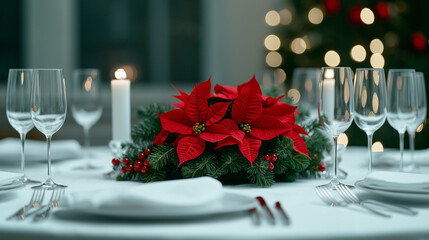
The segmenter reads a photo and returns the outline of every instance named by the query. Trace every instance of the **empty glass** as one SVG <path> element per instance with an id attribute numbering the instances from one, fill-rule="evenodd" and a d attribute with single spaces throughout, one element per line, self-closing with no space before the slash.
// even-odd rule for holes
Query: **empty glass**
<path id="1" fill-rule="evenodd" d="M 415 77 L 415 70 L 411 69 L 390 69 L 388 74 L 387 91 L 387 119 L 390 125 L 398 131 L 400 138 L 400 151 L 401 157 L 399 165 L 401 172 L 404 168 L 403 154 L 404 150 L 404 134 L 407 126 L 413 124 L 416 120 L 417 115 L 416 106 L 416 100 L 415 95 L 417 91 Z"/>
<path id="2" fill-rule="evenodd" d="M 292 89 L 298 90 L 299 94 L 299 100 L 295 103 L 304 109 L 309 111 L 311 121 L 318 118 L 318 114 L 317 109 L 318 101 L 319 83 L 321 75 L 320 68 L 295 68 L 293 72 L 292 81 Z"/>
<path id="3" fill-rule="evenodd" d="M 65 120 L 67 109 L 65 82 L 62 69 L 34 69 L 34 76 L 31 101 L 31 117 L 36 128 L 46 136 L 47 142 L 48 175 L 47 179 L 43 184 L 35 187 L 43 187 L 48 189 L 52 189 L 56 187 L 67 187 L 64 185 L 56 184 L 53 180 L 51 174 L 51 164 L 50 147 L 52 135 L 58 131 L 62 126 Z"/>
<path id="4" fill-rule="evenodd" d="M 417 113 L 416 120 L 407 126 L 407 131 L 409 135 L 409 143 L 411 155 L 410 164 L 410 168 L 414 168 L 414 158 L 415 140 L 415 136 L 417 128 L 423 123 L 426 117 L 427 113 L 427 104 L 425 87 L 425 83 L 424 74 L 421 72 L 416 72 L 415 74 L 415 78 L 417 90 L 415 93 L 416 101 L 416 107 Z"/>
<path id="5" fill-rule="evenodd" d="M 32 69 L 10 69 L 9 72 L 6 97 L 6 111 L 8 120 L 12 127 L 20 134 L 21 144 L 21 170 L 23 175 L 19 180 L 25 183 L 40 183 L 39 181 L 31 180 L 27 178 L 25 171 L 25 150 L 24 150 L 26 134 L 34 127 L 31 117 L 31 92 L 33 73 Z"/>
<path id="6" fill-rule="evenodd" d="M 90 145 L 90 139 L 89 130 L 100 118 L 102 114 L 101 89 L 100 75 L 98 69 L 78 69 L 73 72 L 73 80 L 71 84 L 70 94 L 71 96 L 71 110 L 74 120 L 83 127 L 84 133 L 84 146 L 85 144 L 87 158 L 90 159 L 89 149 Z M 88 163 L 86 166 L 87 169 L 92 166 Z"/>
<path id="7" fill-rule="evenodd" d="M 321 80 L 319 86 L 319 117 L 320 121 L 334 140 L 333 163 L 334 173 L 333 171 L 333 176 L 330 182 L 330 186 L 334 187 L 340 183 L 337 177 L 338 173 L 337 141 L 339 135 L 349 128 L 353 120 L 353 111 L 354 107 L 353 88 L 351 70 L 349 67 L 323 67 L 321 73 Z"/>
<path id="8" fill-rule="evenodd" d="M 384 70 L 383 69 L 367 68 L 356 69 L 354 84 L 354 119 L 357 126 L 367 134 L 368 142 L 368 173 L 372 172 L 372 139 L 374 132 L 380 128 L 385 122 L 387 113 L 386 104 L 386 86 Z"/>

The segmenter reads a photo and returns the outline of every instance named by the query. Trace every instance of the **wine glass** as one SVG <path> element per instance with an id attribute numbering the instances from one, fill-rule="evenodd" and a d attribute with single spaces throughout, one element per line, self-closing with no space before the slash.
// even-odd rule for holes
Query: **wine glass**
<path id="1" fill-rule="evenodd" d="M 25 141 L 26 135 L 34 126 L 34 125 L 31 119 L 31 92 L 33 73 L 32 69 L 10 69 L 8 78 L 6 104 L 6 112 L 9 123 L 20 135 L 21 145 L 21 170 L 23 175 L 18 180 L 24 183 L 41 183 L 38 181 L 32 180 L 27 177 L 25 171 Z"/>
<path id="2" fill-rule="evenodd" d="M 67 107 L 65 83 L 62 69 L 34 69 L 34 76 L 31 100 L 31 117 L 36 128 L 46 136 L 47 142 L 48 174 L 48 178 L 43 184 L 35 187 L 41 187 L 51 189 L 58 187 L 67 187 L 64 185 L 56 184 L 53 180 L 51 174 L 51 163 L 50 148 L 52 135 L 58 131 L 62 126 L 66 117 Z"/>
<path id="3" fill-rule="evenodd" d="M 73 71 L 73 80 L 71 84 L 71 110 L 74 120 L 83 127 L 84 133 L 84 144 L 86 151 L 87 158 L 90 159 L 90 139 L 89 130 L 100 118 L 102 113 L 101 90 L 100 75 L 98 69 L 78 69 Z M 86 168 L 87 169 L 93 168 L 88 161 Z"/>
<path id="4" fill-rule="evenodd" d="M 421 72 L 416 72 L 415 75 L 415 79 L 417 90 L 415 93 L 416 101 L 416 107 L 417 113 L 416 120 L 407 126 L 407 131 L 409 135 L 409 143 L 411 155 L 410 164 L 410 168 L 414 168 L 414 158 L 415 140 L 415 136 L 417 128 L 423 123 L 426 117 L 427 113 L 427 103 L 426 96 L 425 83 L 424 74 Z"/>
<path id="5" fill-rule="evenodd" d="M 321 80 L 319 86 L 319 102 L 318 106 L 319 120 L 333 138 L 334 142 L 333 160 L 333 167 L 334 169 L 333 176 L 329 184 L 333 188 L 340 184 L 338 177 L 338 168 L 337 145 L 338 136 L 349 128 L 353 120 L 354 99 L 353 94 L 354 94 L 352 80 L 351 69 L 348 67 L 323 67 L 321 73 Z"/>
<path id="6" fill-rule="evenodd" d="M 367 134 L 368 142 L 368 173 L 372 172 L 372 140 L 374 132 L 380 128 L 384 124 L 387 115 L 386 102 L 386 86 L 384 70 L 377 68 L 358 68 L 356 70 L 354 84 L 354 119 L 357 126 Z"/>
<path id="7" fill-rule="evenodd" d="M 305 110 L 308 110 L 310 114 L 309 120 L 314 121 L 312 120 L 317 119 L 318 115 L 317 110 L 318 101 L 319 83 L 321 75 L 320 72 L 320 68 L 295 68 L 293 72 L 292 81 L 292 89 L 296 89 L 300 94 L 299 100 L 295 103 Z"/>
<path id="8" fill-rule="evenodd" d="M 416 99 L 414 95 L 416 94 L 415 73 L 415 69 L 390 69 L 388 74 L 387 91 L 387 119 L 390 125 L 398 131 L 400 138 L 400 153 L 401 157 L 400 162 L 400 170 L 403 171 L 404 164 L 403 163 L 404 141 L 404 134 L 407 126 L 413 124 L 416 120 L 417 115 L 416 106 Z"/>

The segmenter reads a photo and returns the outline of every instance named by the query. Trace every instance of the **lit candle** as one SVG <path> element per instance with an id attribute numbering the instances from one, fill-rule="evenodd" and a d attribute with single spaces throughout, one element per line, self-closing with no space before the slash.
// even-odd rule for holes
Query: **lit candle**
<path id="1" fill-rule="evenodd" d="M 130 107 L 130 81 L 126 79 L 126 72 L 122 69 L 118 69 L 115 73 L 116 79 L 111 80 L 112 98 L 112 134 L 113 140 L 124 142 L 130 141 L 131 137 L 131 130 Z"/>
<path id="2" fill-rule="evenodd" d="M 325 115 L 326 119 L 330 121 L 334 120 L 335 100 L 335 81 L 332 77 L 331 79 L 325 79 L 323 82 L 322 103 L 324 105 L 323 108 L 324 112 L 321 114 Z"/>

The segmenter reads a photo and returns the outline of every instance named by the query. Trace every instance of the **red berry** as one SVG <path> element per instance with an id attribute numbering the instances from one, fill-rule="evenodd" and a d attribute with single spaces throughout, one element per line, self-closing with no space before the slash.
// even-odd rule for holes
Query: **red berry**
<path id="1" fill-rule="evenodd" d="M 274 168 L 274 164 L 270 162 L 268 168 L 268 170 L 273 170 Z"/>
<path id="2" fill-rule="evenodd" d="M 129 159 L 128 158 L 124 158 L 123 161 L 124 164 L 127 165 L 129 164 Z"/>
<path id="3" fill-rule="evenodd" d="M 145 154 L 144 153 L 141 153 L 138 155 L 138 159 L 141 160 L 145 159 Z"/>
<path id="4" fill-rule="evenodd" d="M 326 166 L 325 166 L 324 162 L 319 162 L 319 170 L 322 171 L 322 172 L 326 170 Z"/>
<path id="5" fill-rule="evenodd" d="M 140 172 L 141 168 L 142 167 L 136 167 L 133 169 L 137 172 Z"/>
<path id="6" fill-rule="evenodd" d="M 264 160 L 266 161 L 270 161 L 270 155 L 264 155 Z"/>
<path id="7" fill-rule="evenodd" d="M 133 164 L 132 166 L 131 164 L 127 166 L 126 169 L 129 173 L 130 172 L 134 169 Z"/>
<path id="8" fill-rule="evenodd" d="M 143 164 L 145 165 L 143 166 L 149 166 L 150 164 L 148 160 L 146 160 L 148 159 L 144 160 Z"/>
<path id="9" fill-rule="evenodd" d="M 134 167 L 137 168 L 141 168 L 142 164 L 142 162 L 141 161 L 137 161 L 134 163 Z"/>
<path id="10" fill-rule="evenodd" d="M 119 165 L 119 159 L 115 158 L 112 159 L 112 164 L 115 166 Z"/>
<path id="11" fill-rule="evenodd" d="M 144 154 L 147 156 L 148 156 L 153 153 L 152 152 L 148 147 L 148 149 L 144 150 Z"/>
<path id="12" fill-rule="evenodd" d="M 146 172 L 147 174 L 148 168 L 147 166 L 143 166 L 141 169 L 141 172 L 145 174 Z"/>
<path id="13" fill-rule="evenodd" d="M 126 167 L 125 166 L 121 168 L 121 172 L 124 173 L 127 171 Z"/>
<path id="14" fill-rule="evenodd" d="M 313 158 L 317 158 L 319 156 L 317 154 L 313 154 Z"/>
<path id="15" fill-rule="evenodd" d="M 277 161 L 277 155 L 276 154 L 272 154 L 270 157 L 270 160 L 273 162 Z"/>

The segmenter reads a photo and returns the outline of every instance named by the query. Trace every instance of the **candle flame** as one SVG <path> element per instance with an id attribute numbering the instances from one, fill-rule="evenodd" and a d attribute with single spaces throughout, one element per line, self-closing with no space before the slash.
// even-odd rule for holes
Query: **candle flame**
<path id="1" fill-rule="evenodd" d="M 115 71 L 115 75 L 116 79 L 126 79 L 127 75 L 124 69 L 122 68 L 120 68 Z"/>

